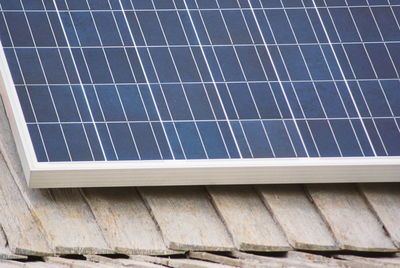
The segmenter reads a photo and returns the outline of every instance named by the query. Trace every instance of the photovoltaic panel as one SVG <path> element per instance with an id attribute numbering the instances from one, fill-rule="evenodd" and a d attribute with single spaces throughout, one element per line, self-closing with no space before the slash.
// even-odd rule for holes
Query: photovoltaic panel
<path id="1" fill-rule="evenodd" d="M 37 162 L 49 163 L 100 162 L 160 160 L 189 160 L 341 158 L 357 157 L 364 158 L 400 156 L 400 2 L 395 0 L 300 0 L 152 0 L 148 1 L 130 0 L 1 0 L 0 37 L 15 88 L 7 89 L 16 91 L 21 108 Z"/>

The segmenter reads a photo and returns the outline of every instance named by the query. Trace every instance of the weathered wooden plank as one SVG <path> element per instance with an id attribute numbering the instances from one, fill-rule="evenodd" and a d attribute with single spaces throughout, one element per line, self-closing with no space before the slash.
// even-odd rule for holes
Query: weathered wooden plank
<path id="1" fill-rule="evenodd" d="M 67 268 L 70 266 L 62 264 L 48 263 L 41 261 L 36 261 L 34 262 L 26 262 L 24 266 L 22 267 L 31 268 Z"/>
<path id="2" fill-rule="evenodd" d="M 32 214 L 7 167 L 1 153 L 0 155 L 0 221 L 4 231 L 7 236 L 8 245 L 13 253 L 24 255 L 41 255 L 52 254 L 52 250 L 49 246 L 47 242 L 46 236 L 41 228 L 37 218 Z"/>
<path id="3" fill-rule="evenodd" d="M 157 255 L 172 254 L 177 252 L 168 249 L 164 243 L 161 234 L 141 198 L 137 192 L 136 188 L 95 188 L 84 190 L 84 195 L 93 212 L 98 223 L 109 245 L 117 252 L 129 255 L 132 254 L 142 254 Z"/>
<path id="4" fill-rule="evenodd" d="M 119 259 L 121 258 L 115 259 L 109 258 L 97 255 L 88 255 L 90 256 L 86 256 L 87 260 L 100 263 L 112 265 L 120 265 L 125 267 L 136 268 L 164 268 L 165 266 L 160 265 L 148 262 L 135 260 L 131 259 Z"/>
<path id="5" fill-rule="evenodd" d="M 329 225 L 335 236 L 342 248 L 347 250 L 366 251 L 389 252 L 397 250 L 385 232 L 382 226 L 370 209 L 355 186 L 355 185 L 346 184 L 325 185 L 309 185 L 308 190 L 311 197 L 318 208 L 321 214 Z"/>
<path id="6" fill-rule="evenodd" d="M 314 268 L 325 268 L 326 266 L 325 264 L 321 264 L 313 263 L 307 261 L 291 259 L 282 257 L 283 258 L 275 257 L 262 256 L 236 251 L 234 251 L 229 253 L 231 255 L 240 259 L 248 260 L 253 261 L 257 261 L 263 264 L 265 264 L 284 267 L 293 267 Z"/>
<path id="7" fill-rule="evenodd" d="M 45 259 L 46 263 L 58 265 L 62 265 L 73 268 L 109 268 L 114 267 L 112 268 L 119 267 L 124 267 L 120 265 L 115 265 L 103 264 L 96 262 L 94 262 L 83 260 L 70 259 L 58 257 L 45 257 Z"/>
<path id="8" fill-rule="evenodd" d="M 338 267 L 357 268 L 364 268 L 363 264 L 353 262 L 345 260 L 333 258 L 334 257 L 327 257 L 319 255 L 302 252 L 296 251 L 288 251 L 286 255 L 287 258 L 292 259 L 302 260 L 307 262 L 311 262 L 319 264 L 322 264 L 331 267 Z"/>
<path id="9" fill-rule="evenodd" d="M 55 252 L 62 254 L 75 253 L 109 253 L 111 252 L 102 236 L 101 232 L 88 206 L 77 189 L 59 189 L 55 190 L 37 189 L 29 189 L 27 186 L 10 128 L 3 107 L 2 102 L 0 102 L 0 150 L 4 157 L 6 163 L 15 182 L 8 183 L 16 186 L 12 193 L 17 194 L 18 190 L 22 196 L 21 200 L 25 201 L 29 209 L 35 217 L 36 224 L 42 227 L 46 236 L 48 242 Z M 68 232 L 67 232 L 59 226 L 68 226 Z M 6 227 L 5 229 L 7 236 L 11 235 Z M 10 220 L 14 219 L 11 216 Z"/>
<path id="10" fill-rule="evenodd" d="M 190 259 L 174 259 L 157 257 L 145 256 L 138 255 L 137 255 L 130 256 L 131 259 L 145 261 L 163 265 L 176 268 L 231 268 L 235 266 L 233 266 L 202 261 Z"/>
<path id="11" fill-rule="evenodd" d="M 391 237 L 394 242 L 396 246 L 400 248 L 400 226 L 399 228 L 400 220 L 400 183 L 395 183 L 377 184 L 360 184 L 361 191 L 364 195 L 370 206 L 379 218 L 384 225 L 387 231 Z"/>
<path id="12" fill-rule="evenodd" d="M 190 258 L 204 260 L 222 264 L 229 265 L 236 267 L 257 268 L 271 268 L 271 265 L 261 264 L 259 262 L 240 259 L 223 256 L 205 252 L 190 252 L 189 255 Z"/>
<path id="13" fill-rule="evenodd" d="M 12 252 L 8 246 L 6 237 L 5 236 L 3 229 L 0 226 L 0 259 L 20 260 L 27 259 L 27 256 L 15 254 Z"/>
<path id="14" fill-rule="evenodd" d="M 390 268 L 390 267 L 394 268 L 400 266 L 400 262 L 398 262 L 389 258 L 372 258 L 364 257 L 349 255 L 335 255 L 335 258 L 351 261 L 353 263 L 357 263 L 361 265 L 363 265 L 363 267 L 373 268 L 384 267 Z"/>
<path id="15" fill-rule="evenodd" d="M 274 217 L 283 229 L 291 245 L 296 249 L 311 250 L 334 250 L 338 249 L 333 236 L 312 202 L 309 199 L 300 185 L 267 185 L 265 186 L 257 186 L 257 189 L 266 205 L 272 213 Z"/>
<path id="16" fill-rule="evenodd" d="M 291 249 L 282 231 L 275 222 L 258 195 L 251 186 L 211 186 L 207 188 L 216 209 L 223 220 L 232 237 L 236 247 L 241 250 L 246 251 L 286 251 Z"/>
<path id="17" fill-rule="evenodd" d="M 158 187 L 156 188 L 140 188 L 139 190 L 159 227 L 166 243 L 168 248 L 178 250 L 196 250 L 225 251 L 233 249 L 233 244 L 226 229 L 211 203 L 203 187 Z"/>
<path id="18" fill-rule="evenodd" d="M 7 260 L 0 260 L 0 267 L 5 268 L 12 268 L 23 267 L 25 266 L 24 263 L 19 262 L 15 261 Z"/>

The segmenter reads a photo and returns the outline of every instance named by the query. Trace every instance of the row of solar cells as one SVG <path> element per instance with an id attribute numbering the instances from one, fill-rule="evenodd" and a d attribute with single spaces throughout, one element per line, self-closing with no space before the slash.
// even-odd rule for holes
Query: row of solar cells
<path id="1" fill-rule="evenodd" d="M 149 83 L 197 82 L 290 81 L 302 81 L 343 80 L 343 76 L 330 47 L 308 46 L 283 46 L 279 47 L 269 46 L 273 62 L 279 75 L 276 75 L 265 47 L 217 47 L 213 49 L 205 48 L 206 62 L 199 48 L 162 48 L 138 49 Z M 126 49 L 110 48 L 106 49 L 94 48 L 72 49 L 73 61 L 69 49 L 40 48 L 36 49 L 16 49 L 4 48 L 15 84 L 58 84 L 77 83 L 92 84 L 115 83 L 147 83 L 135 49 L 131 48 Z M 400 43 L 384 45 L 380 44 L 372 44 L 362 45 L 355 45 L 335 46 L 335 51 L 346 79 L 391 79 L 399 77 L 400 63 Z M 30 69 L 31 64 L 40 67 L 35 70 Z M 74 64 L 75 63 L 79 72 L 79 77 Z M 387 49 L 393 53 L 387 54 Z"/>
<path id="2" fill-rule="evenodd" d="M 203 0 L 198 3 L 199 7 L 204 9 L 223 8 L 249 8 L 251 4 L 255 8 L 278 8 L 313 7 L 315 2 L 315 6 L 338 6 L 391 5 L 395 5 L 400 4 L 400 0 L 313 0 L 304 0 L 300 1 L 286 0 Z M 185 8 L 185 1 L 189 8 L 196 8 L 195 0 L 154 0 L 150 1 L 134 0 L 89 0 L 85 1 L 77 0 L 56 0 L 58 8 L 62 10 L 68 9 L 75 10 L 87 10 L 89 5 L 92 9 L 107 10 L 121 10 L 120 2 L 124 9 L 154 9 L 154 7 L 158 9 L 174 9 L 175 7 L 181 9 Z M 43 3 L 46 9 L 53 10 L 56 8 L 53 1 L 44 0 L 32 0 L 12 1 L 0 0 L 4 10 L 21 10 L 23 5 L 26 10 L 44 10 Z"/>
<path id="3" fill-rule="evenodd" d="M 299 120 L 297 124 L 305 144 L 305 150 L 292 120 L 278 121 L 227 121 L 175 122 L 166 122 L 162 123 L 167 133 L 168 143 L 160 123 L 100 123 L 96 124 L 107 160 L 118 160 L 196 159 L 247 158 L 304 157 L 308 155 L 312 157 L 370 156 L 374 155 L 360 120 Z M 97 138 L 93 124 L 29 124 L 28 126 L 39 161 L 100 161 L 104 159 L 100 145 Z M 378 156 L 399 155 L 400 151 L 397 143 L 400 138 L 396 122 L 391 119 L 363 119 Z M 235 138 L 232 137 L 228 124 L 231 124 Z M 235 142 L 239 145 L 240 152 L 238 152 Z M 382 133 L 379 135 L 376 128 Z"/>
<path id="4" fill-rule="evenodd" d="M 162 87 L 158 85 L 151 85 L 151 93 L 147 85 L 121 85 L 117 86 L 109 85 L 85 86 L 85 93 L 88 99 L 94 122 L 137 121 L 204 120 L 226 120 L 223 108 L 230 119 L 292 119 L 288 104 L 297 119 L 347 118 L 358 118 L 358 111 L 362 117 L 387 117 L 400 116 L 400 92 L 397 79 L 384 81 L 375 81 L 349 82 L 355 105 L 344 83 L 321 82 L 315 84 L 317 90 L 313 90 L 313 85 L 309 82 L 289 84 L 291 83 L 282 83 L 288 99 L 289 103 L 285 99 L 278 83 L 254 83 L 249 85 L 249 90 L 246 90 L 246 85 L 241 83 L 225 84 L 218 84 L 216 89 L 213 84 L 187 84 L 183 86 L 178 84 L 169 84 Z M 40 122 L 91 122 L 91 116 L 80 86 L 30 86 L 26 88 L 22 86 L 17 86 L 17 90 L 27 123 Z M 157 107 L 155 107 L 151 94 L 155 97 Z M 384 90 L 380 90 L 380 82 Z M 222 106 L 218 94 L 222 101 Z"/>

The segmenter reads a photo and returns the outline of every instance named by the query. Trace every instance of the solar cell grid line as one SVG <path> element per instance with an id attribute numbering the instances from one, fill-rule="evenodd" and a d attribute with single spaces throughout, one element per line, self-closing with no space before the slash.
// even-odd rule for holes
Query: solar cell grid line
<path id="1" fill-rule="evenodd" d="M 353 123 L 350 119 L 350 116 L 348 110 L 345 105 L 342 95 L 339 90 L 336 82 L 335 80 L 334 85 L 334 86 L 340 100 L 340 102 L 345 112 L 346 116 L 346 118 L 349 122 L 353 133 L 357 141 L 358 146 L 362 154 L 362 156 L 366 156 L 362 147 L 360 143 L 360 141 L 358 137 Z M 306 11 L 305 10 L 306 14 L 308 20 L 310 24 L 315 37 L 318 42 L 319 45 L 318 45 L 324 59 L 324 61 L 328 69 L 329 73 L 332 78 L 332 82 L 334 80 L 334 76 L 333 73 L 332 68 L 328 62 L 326 54 L 321 45 L 321 43 L 318 37 L 314 26 L 310 18 L 310 15 L 307 9 Z M 304 5 L 304 1 L 302 0 L 302 1 Z M 332 119 L 334 118 L 329 118 Z"/>
<path id="2" fill-rule="evenodd" d="M 81 113 L 79 108 L 77 102 L 75 95 L 71 87 L 70 78 L 69 80 L 68 74 L 66 77 L 67 79 L 69 90 L 73 97 L 74 104 L 79 116 L 80 122 L 83 122 Z M 82 124 L 84 135 L 89 148 L 92 159 L 91 160 L 95 159 L 93 152 L 92 147 L 90 144 L 88 136 L 86 129 L 83 124 Z M 46 12 L 46 17 L 50 27 L 55 43 L 56 46 L 59 47 L 58 41 L 54 33 L 54 30 L 52 25 L 48 14 Z M 58 53 L 58 54 L 61 59 L 62 67 L 65 73 L 66 73 L 66 67 L 59 48 L 57 49 Z M 43 0 L 42 1 L 43 6 L 46 10 Z M 44 143 L 43 146 L 45 146 Z"/>
<path id="3" fill-rule="evenodd" d="M 218 0 L 216 2 L 219 12 L 223 21 L 224 26 L 227 33 L 229 37 L 230 45 L 234 46 L 233 47 L 233 50 L 235 54 L 238 64 L 246 82 L 246 87 L 251 97 L 252 103 L 252 105 L 254 105 L 258 118 L 261 119 L 261 116 L 253 95 L 250 89 L 246 75 L 236 49 L 233 43 L 232 37 L 225 20 L 224 15 L 223 15 L 219 5 Z M 264 124 L 260 123 L 261 124 L 265 136 L 267 140 L 267 142 L 272 154 L 272 157 L 276 157 L 274 150 L 272 146 L 266 130 Z M 249 145 L 249 149 L 252 154 L 253 158 L 254 157 L 252 148 Z M 219 63 L 220 62 L 217 56 L 216 55 L 216 59 Z M 195 0 L 196 2 L 197 4 L 197 0 Z M 240 120 L 240 116 L 239 114 L 239 118 Z M 245 133 L 244 129 L 243 132 Z M 242 128 L 243 130 L 243 125 Z"/>
<path id="4" fill-rule="evenodd" d="M 243 8 L 239 1 L 238 0 L 236 1 L 241 10 L 240 10 L 243 20 L 245 21 L 246 27 L 248 31 L 251 38 L 253 44 L 255 44 L 254 37 L 249 28 L 247 20 L 244 15 Z M 296 158 L 298 155 L 296 148 L 295 148 L 291 137 L 285 121 L 283 121 L 283 126 L 284 124 L 285 131 L 289 139 L 291 146 L 293 149 Z M 260 62 L 262 69 L 263 73 L 267 80 L 271 80 L 268 75 L 266 71 L 264 66 L 262 65 L 262 61 L 259 53 L 256 47 L 255 48 L 255 52 L 256 50 L 257 57 Z M 283 118 L 281 110 L 278 103 L 277 102 L 275 95 L 273 91 L 271 91 L 274 102 L 278 110 L 280 117 Z M 264 125 L 264 129 L 268 139 L 268 135 L 267 131 Z M 268 82 L 269 88 L 272 85 Z M 273 147 L 270 141 L 270 145 L 273 150 Z"/>
<path id="5" fill-rule="evenodd" d="M 107 158 L 100 136 L 97 126 L 96 126 L 92 110 L 89 104 L 88 98 L 85 90 L 83 84 L 82 79 L 77 67 L 77 64 L 73 55 L 72 49 L 65 30 L 62 20 L 58 11 L 57 3 L 55 2 L 54 1 L 55 9 L 57 12 L 57 17 L 61 27 L 62 33 L 65 39 L 66 44 L 67 44 L 69 55 L 73 64 L 74 69 L 76 73 L 76 74 L 83 97 L 88 110 L 90 120 L 93 124 L 95 132 L 95 135 L 98 141 L 102 156 L 104 160 L 107 160 Z M 87 143 L 90 144 L 90 142 Z"/>
<path id="6" fill-rule="evenodd" d="M 122 109 L 125 120 L 128 121 L 128 120 L 125 109 L 122 102 L 121 97 L 115 85 L 115 80 L 114 75 L 112 70 L 103 45 L 103 42 L 98 30 L 95 18 L 93 16 L 89 2 L 86 0 L 86 2 L 89 8 L 89 13 L 94 25 L 98 39 L 99 39 L 101 47 L 107 66 L 108 69 L 111 76 L 112 82 L 114 84 L 113 88 L 115 89 L 116 95 L 117 93 L 119 103 Z M 128 126 L 130 137 L 132 139 L 134 148 L 136 152 L 138 158 L 141 159 L 140 153 L 137 146 L 132 130 L 131 125 L 128 123 L 125 124 Z M 119 152 L 114 148 L 117 159 L 118 160 L 120 159 Z M 110 137 L 112 141 L 113 139 L 111 134 L 110 132 Z M 102 106 L 99 100 L 99 106 L 102 107 Z M 97 92 L 96 87 L 95 85 L 95 92 Z M 75 23 L 74 20 L 73 23 Z M 89 71 L 90 73 L 90 68 Z"/>
<path id="7" fill-rule="evenodd" d="M 331 39 L 327 30 L 324 24 L 320 13 L 315 1 L 313 0 L 313 2 L 315 9 L 316 9 L 319 20 L 320 21 L 323 28 L 324 33 L 330 44 L 331 49 L 340 71 L 340 73 L 344 80 L 346 87 L 351 98 L 353 104 L 361 123 L 363 129 L 368 139 L 368 142 L 373 152 L 374 156 L 377 156 L 377 154 L 374 146 L 371 140 L 371 138 L 369 134 L 365 125 L 358 107 L 355 101 L 355 99 L 348 83 L 344 72 L 341 65 L 340 64 L 338 57 L 332 44 Z M 324 3 L 326 7 L 326 3 L 325 0 L 323 3 Z M 337 34 L 337 30 L 335 29 L 335 30 Z M 334 24 L 333 25 L 335 28 Z"/>
<path id="8" fill-rule="evenodd" d="M 189 107 L 190 115 L 193 120 L 195 120 L 195 118 L 186 93 L 184 88 L 182 85 L 182 80 L 180 72 L 177 67 L 177 65 L 174 57 L 172 53 L 170 48 L 168 46 L 168 41 L 166 37 L 163 25 L 162 26 L 157 10 L 155 13 L 162 32 L 162 35 L 167 45 L 168 52 L 171 58 L 179 81 L 180 87 L 183 93 L 186 103 Z M 204 141 L 199 129 L 198 125 L 196 121 L 194 121 L 194 123 L 198 137 L 200 138 L 201 145 L 207 159 L 209 159 L 209 156 L 207 150 L 205 146 Z M 154 1 L 151 1 L 153 5 L 155 9 Z M 185 148 L 182 149 L 185 151 Z M 157 72 L 157 70 L 154 71 Z M 179 132 L 178 135 L 179 137 Z"/>
<path id="9" fill-rule="evenodd" d="M 36 54 L 39 61 L 40 68 L 45 80 L 45 83 L 48 84 L 48 79 L 45 71 L 43 65 L 42 60 L 39 53 L 37 49 L 35 49 Z M 63 140 L 66 146 L 66 150 L 68 155 L 68 159 L 62 159 L 67 161 L 71 161 L 72 158 L 70 150 L 68 147 L 66 138 L 65 133 L 61 126 L 60 127 L 60 128 Z M 47 89 L 50 96 L 53 108 L 56 114 L 57 120 L 60 124 L 60 119 L 58 111 L 54 101 L 53 95 L 51 91 L 47 85 Z M 36 42 L 32 32 L 32 30 L 27 17 L 26 12 L 24 12 L 23 13 L 28 26 L 29 32 L 31 36 L 34 45 L 36 48 Z M 23 9 L 23 11 L 25 11 L 24 6 L 24 5 L 21 0 L 20 1 L 21 5 Z"/>
<path id="10" fill-rule="evenodd" d="M 329 118 L 328 117 L 323 104 L 322 105 L 321 99 L 316 89 L 315 83 L 314 83 L 312 74 L 311 73 L 307 62 L 301 49 L 302 48 L 299 49 L 301 56 L 301 57 L 307 70 L 308 76 L 310 77 L 313 89 L 317 96 L 319 104 L 320 104 L 325 118 Z M 339 145 L 331 124 L 329 120 L 327 120 L 328 125 L 331 133 L 333 136 L 336 146 L 339 151 L 340 156 L 343 156 L 341 149 Z M 298 39 L 295 32 L 294 33 L 293 27 L 289 18 L 287 14 L 286 10 L 284 10 L 285 15 L 287 20 L 288 20 L 291 31 L 292 29 L 293 35 L 298 46 L 299 46 Z M 282 4 L 283 6 L 283 4 L 282 0 L 280 0 Z M 296 88 L 293 89 L 296 90 Z"/>
<path id="11" fill-rule="evenodd" d="M 86 90 L 85 89 L 82 84 L 82 90 L 85 96 L 87 106 L 91 114 L 91 120 L 93 120 L 94 125 L 96 129 L 97 136 L 99 140 L 99 143 L 102 147 L 102 151 L 105 159 L 108 160 L 100 135 L 99 130 L 95 122 L 94 116 L 88 99 Z M 62 22 L 62 18 L 60 17 L 60 13 L 58 13 L 59 21 L 63 28 L 63 32 L 67 43 L 69 48 L 70 54 L 73 61 L 76 72 L 79 78 L 79 82 L 82 83 L 81 77 L 73 54 L 72 49 L 69 42 L 68 36 L 64 28 L 64 26 Z M 92 79 L 90 71 L 85 58 L 83 56 L 85 67 L 88 71 L 88 76 L 93 85 L 93 79 Z M 107 123 L 106 126 L 107 132 L 111 142 L 114 153 L 117 155 L 116 152 L 115 147 L 112 140 L 110 132 L 108 128 Z M 73 30 L 74 30 L 77 37 L 77 41 L 80 45 L 80 41 L 76 32 L 76 28 L 73 24 Z M 104 117 L 104 113 L 100 105 L 100 109 L 103 119 Z M 80 48 L 82 55 L 84 55 L 82 46 Z M 99 102 L 98 97 L 96 94 L 97 101 Z M 73 21 L 71 18 L 71 22 L 73 23 Z M 96 89 L 94 92 L 96 93 Z M 57 10 L 57 5 L 56 8 Z"/>
<path id="12" fill-rule="evenodd" d="M 207 36 L 207 38 L 210 43 L 213 55 L 214 56 L 220 73 L 224 84 L 227 85 L 227 80 L 226 82 L 225 76 L 222 70 L 220 62 L 215 51 L 213 42 L 211 37 L 204 22 L 204 19 L 202 15 L 199 7 L 197 1 L 194 2 L 194 3 L 196 7 L 199 11 L 199 15 Z M 251 157 L 254 157 L 252 150 L 246 135 L 244 134 L 245 132 L 241 121 L 239 120 L 238 119 L 238 123 L 240 128 L 241 134 L 243 134 L 246 145 Z M 229 94 L 229 99 L 231 102 L 233 106 L 235 114 L 235 116 L 239 119 L 239 114 L 231 93 L 227 87 L 228 96 Z M 238 149 L 242 156 L 243 153 L 238 144 L 238 142 L 236 142 L 237 146 Z M 231 127 L 231 131 L 233 136 L 235 137 L 236 136 L 233 130 L 233 127 Z M 205 54 L 204 55 L 206 62 L 208 62 L 207 57 Z M 200 45 L 202 43 L 199 38 L 199 40 Z M 223 103 L 222 99 L 220 99 L 221 103 Z M 228 119 L 228 115 L 226 115 L 227 120 Z M 212 73 L 211 69 L 210 68 L 210 73 Z M 194 22 L 193 25 L 195 25 Z M 218 88 L 217 91 L 218 93 Z"/>
<path id="13" fill-rule="evenodd" d="M 196 69 L 201 81 L 202 87 L 206 96 L 208 103 L 210 106 L 213 116 L 213 120 L 218 120 L 217 119 L 214 108 L 212 106 L 209 95 L 204 85 L 204 81 L 203 76 L 200 71 L 197 63 L 191 46 L 189 45 L 190 52 L 195 64 Z M 229 158 L 232 158 L 231 154 L 228 149 L 227 146 L 224 136 L 221 130 L 220 125 L 216 122 L 217 127 L 219 133 L 222 138 L 224 144 L 225 150 Z M 187 44 L 190 44 L 190 42 L 183 24 L 182 19 L 177 10 L 176 13 L 178 16 L 179 21 L 183 31 Z M 174 8 L 178 9 L 175 2 L 173 2 Z M 197 117 L 193 116 L 194 120 L 195 119 Z M 154 1 L 153 4 L 154 6 Z"/>
<path id="14" fill-rule="evenodd" d="M 307 156 L 311 156 L 309 150 L 306 145 L 303 137 L 300 131 L 300 129 L 297 123 L 296 117 L 293 111 L 285 90 L 283 85 L 280 81 L 280 86 L 285 96 L 285 99 L 289 108 L 291 112 L 291 115 L 296 125 L 296 128 L 302 140 L 302 143 L 307 153 Z M 265 10 L 262 10 L 264 16 L 269 30 L 271 32 L 273 43 L 277 45 L 277 50 L 280 58 L 283 59 L 282 53 L 278 45 L 273 29 L 272 29 L 268 18 L 266 15 Z M 291 85 L 293 89 L 294 87 L 293 80 L 292 82 L 289 72 L 286 65 L 285 66 L 284 61 L 282 61 L 285 72 L 288 78 L 288 81 Z M 299 105 L 303 118 L 305 118 L 305 114 L 301 105 L 298 97 L 295 90 L 294 93 L 296 100 Z M 315 141 L 313 135 L 311 134 L 312 141 L 317 152 L 317 155 L 320 156 L 320 153 Z M 264 38 L 263 39 L 264 42 L 271 59 L 272 64 L 273 60 L 270 52 L 268 48 L 268 44 Z M 273 65 L 276 73 L 279 80 L 281 80 L 277 70 L 274 64 Z M 312 133 L 307 121 L 305 121 L 308 131 Z M 261 7 L 263 6 L 262 2 L 258 1 Z M 253 13 L 257 23 L 257 18 L 253 11 Z M 260 25 L 258 25 L 259 30 L 261 31 Z"/>
<path id="15" fill-rule="evenodd" d="M 144 44 L 151 63 L 151 67 L 153 70 L 156 77 L 156 80 L 158 84 L 160 84 L 161 93 L 164 101 L 166 104 L 167 109 L 169 117 L 170 117 L 172 122 L 173 130 L 177 138 L 179 145 L 181 151 L 184 159 L 187 159 L 187 157 L 181 140 L 176 126 L 174 122 L 172 114 L 166 98 L 165 95 L 158 73 L 157 73 L 153 58 L 152 59 L 151 53 L 148 46 L 147 41 L 143 32 L 143 30 L 138 19 L 136 12 L 134 14 L 136 19 L 139 23 L 138 22 L 138 26 L 143 37 Z M 166 137 L 168 140 L 168 135 L 166 131 L 165 132 Z M 132 39 L 134 39 L 134 35 L 132 34 L 131 33 Z M 171 146 L 171 152 L 175 151 L 174 150 Z M 156 99 L 155 101 L 154 99 L 155 105 L 157 107 Z M 160 119 L 162 119 L 162 115 L 160 113 Z M 140 59 L 140 54 L 138 51 L 138 53 Z M 145 71 L 145 68 L 143 64 L 143 68 Z M 130 30 L 131 31 L 130 27 L 128 26 Z M 133 7 L 133 2 L 132 5 Z"/>
<path id="16" fill-rule="evenodd" d="M 30 106 L 33 107 L 32 101 L 28 93 L 27 87 L 25 81 L 25 77 L 23 76 L 21 76 L 23 83 L 22 87 L 23 86 L 27 94 L 29 101 Z M 17 63 L 19 71 L 22 75 L 22 71 L 21 66 L 19 62 L 17 53 L 13 50 L 14 57 L 17 59 Z M 5 18 L 5 15 L 2 11 L 2 16 L 4 20 L 5 24 L 5 26 L 9 35 L 10 36 L 11 36 L 9 28 Z M 38 122 L 36 113 L 33 109 L 32 111 L 35 122 Z M 46 148 L 44 148 L 44 152 L 47 160 L 49 159 L 48 154 Z M 42 134 L 39 130 L 39 134 L 41 142 L 44 143 Z M 12 39 L 9 39 L 13 47 L 14 43 Z M 2 10 L 2 5 L 0 2 L 0 7 Z"/>
<path id="17" fill-rule="evenodd" d="M 388 153 L 379 131 L 372 114 L 368 104 L 362 91 L 361 92 L 362 96 L 365 103 L 367 107 L 368 111 L 372 118 L 372 122 L 375 129 L 378 134 L 379 139 L 385 154 L 388 155 Z M 354 71 L 354 67 L 352 65 L 350 59 L 349 61 L 349 56 L 344 46 L 341 44 L 342 47 L 345 55 L 350 67 L 352 75 L 356 78 L 358 78 L 357 77 Z M 338 35 L 339 40 L 341 40 L 341 38 L 335 24 L 333 22 L 333 26 L 337 35 Z M 376 156 L 377 154 L 376 149 L 374 145 L 371 140 L 371 146 L 374 150 Z M 360 82 L 358 80 L 354 80 L 360 89 L 361 90 Z M 328 10 L 329 18 L 333 21 L 331 13 L 329 9 Z M 367 129 L 365 129 L 366 132 L 369 137 L 369 133 Z M 360 113 L 361 122 L 363 122 L 363 119 Z M 355 104 L 355 107 L 357 107 L 357 104 Z"/>

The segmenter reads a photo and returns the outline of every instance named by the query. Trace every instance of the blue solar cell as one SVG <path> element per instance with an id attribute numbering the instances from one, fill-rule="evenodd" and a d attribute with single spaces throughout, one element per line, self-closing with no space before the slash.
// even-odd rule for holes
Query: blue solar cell
<path id="1" fill-rule="evenodd" d="M 212 0 L 96 1 L 58 0 L 54 2 L 1 0 L 0 36 L 38 161 L 92 161 L 117 160 L 266 158 L 285 157 L 335 157 L 400 155 L 399 142 L 400 90 L 400 46 L 399 7 L 387 1 L 344 0 L 318 1 Z"/>

